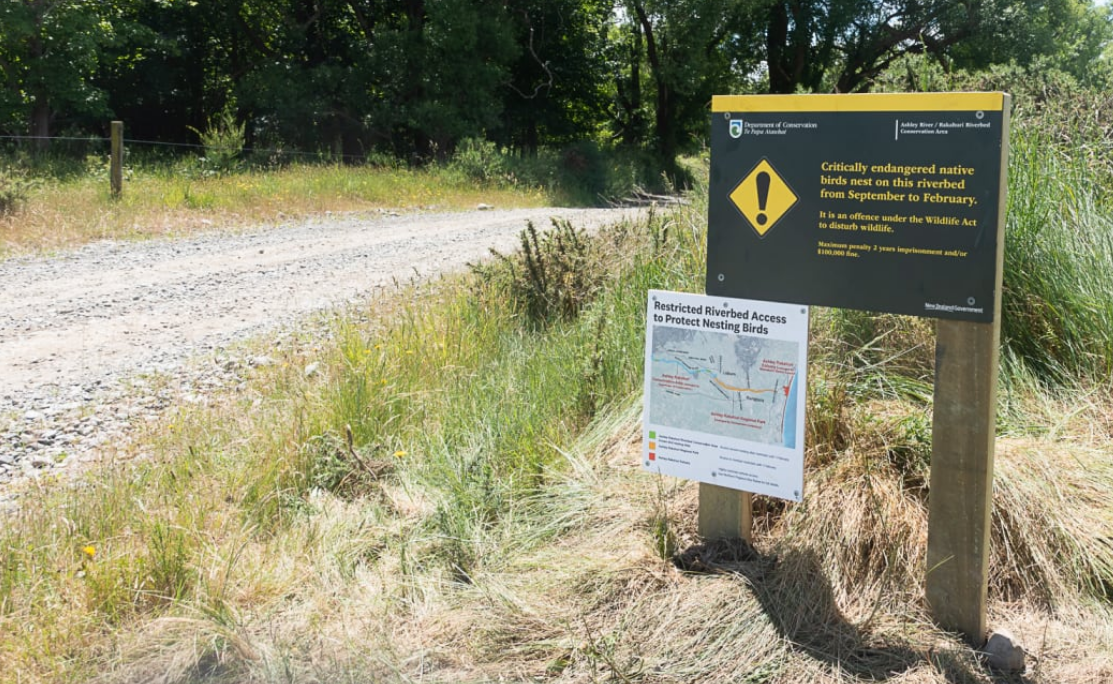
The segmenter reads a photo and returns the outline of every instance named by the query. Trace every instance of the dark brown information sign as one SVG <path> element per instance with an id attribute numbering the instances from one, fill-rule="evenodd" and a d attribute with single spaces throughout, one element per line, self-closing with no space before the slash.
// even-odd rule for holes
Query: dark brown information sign
<path id="1" fill-rule="evenodd" d="M 1002 251 L 1006 112 L 1009 97 L 1002 93 L 716 96 L 712 108 L 707 294 L 983 322 L 994 321 Z"/>

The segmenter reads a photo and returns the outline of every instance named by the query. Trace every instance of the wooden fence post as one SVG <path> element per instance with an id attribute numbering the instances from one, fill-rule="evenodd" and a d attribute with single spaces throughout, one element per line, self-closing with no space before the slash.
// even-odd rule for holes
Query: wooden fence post
<path id="1" fill-rule="evenodd" d="M 111 190 L 111 195 L 113 199 L 118 199 L 122 196 L 123 164 L 123 122 L 119 121 L 111 121 L 111 128 L 110 178 Z"/>

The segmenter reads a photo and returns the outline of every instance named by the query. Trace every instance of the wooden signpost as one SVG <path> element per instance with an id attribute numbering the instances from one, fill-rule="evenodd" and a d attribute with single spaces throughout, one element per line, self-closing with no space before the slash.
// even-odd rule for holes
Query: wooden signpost
<path id="1" fill-rule="evenodd" d="M 996 385 L 998 373 L 999 321 L 987 324 L 949 321 L 937 322 L 936 361 L 929 504 L 929 527 L 927 557 L 926 598 L 938 623 L 946 629 L 961 632 L 978 645 L 983 644 L 987 628 L 986 612 L 995 432 Z"/>
<path id="2" fill-rule="evenodd" d="M 994 449 L 1010 98 L 1005 93 L 929 93 L 913 94 L 718 96 L 712 105 L 707 294 L 904 314 L 938 318 L 926 582 L 927 599 L 938 623 L 980 645 L 985 639 L 989 539 Z M 706 538 L 751 538 L 751 495 L 713 484 L 700 483 L 699 531 Z"/>

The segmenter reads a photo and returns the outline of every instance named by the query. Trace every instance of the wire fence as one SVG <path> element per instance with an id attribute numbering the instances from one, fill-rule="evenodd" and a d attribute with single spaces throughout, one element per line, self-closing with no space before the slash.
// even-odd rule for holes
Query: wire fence
<path id="1" fill-rule="evenodd" d="M 322 160 L 353 160 L 366 161 L 368 156 L 319 151 L 310 152 L 277 148 L 260 148 L 256 147 L 228 148 L 212 147 L 196 143 L 169 142 L 124 138 L 122 142 L 126 145 L 135 145 L 198 150 L 207 152 L 238 153 L 249 155 L 261 155 L 284 156 L 314 158 Z M 20 142 L 53 141 L 95 143 L 110 143 L 112 138 L 91 136 L 46 136 L 0 135 L 0 141 L 6 140 Z"/>

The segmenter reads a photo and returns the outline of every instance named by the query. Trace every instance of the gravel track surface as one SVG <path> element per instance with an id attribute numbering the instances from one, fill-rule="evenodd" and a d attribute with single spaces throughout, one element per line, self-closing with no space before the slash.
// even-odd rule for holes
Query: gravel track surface
<path id="1" fill-rule="evenodd" d="M 451 272 L 486 256 L 491 247 L 509 252 L 529 220 L 541 229 L 558 216 L 590 230 L 632 214 L 632 210 L 540 209 L 397 215 L 385 212 L 324 217 L 301 223 L 234 233 L 213 233 L 188 238 L 142 242 L 102 242 L 52 257 L 17 257 L 0 262 L 0 470 L 0 508 L 7 484 L 82 460 L 106 443 L 122 441 L 135 421 L 152 420 L 173 401 L 242 382 L 243 370 L 265 359 L 236 358 L 223 350 L 234 342 L 296 325 L 311 313 L 361 299 L 376 288 Z M 174 376 L 176 389 L 145 379 L 153 373 Z M 213 357 L 209 363 L 186 363 L 204 353 Z"/>

